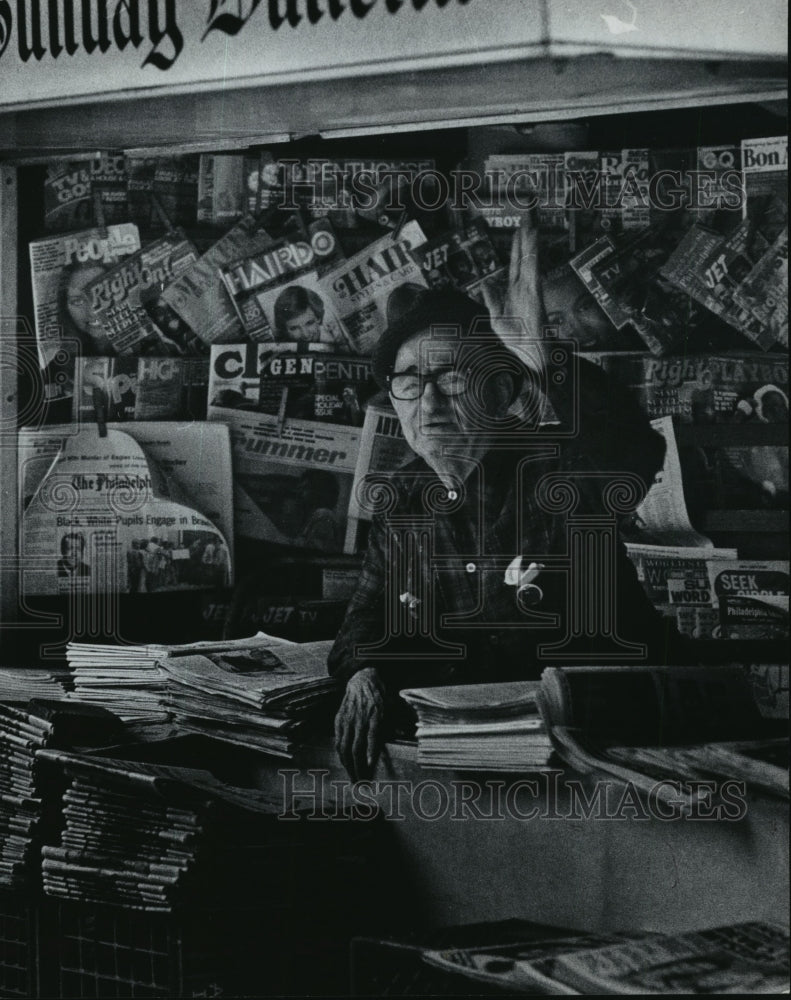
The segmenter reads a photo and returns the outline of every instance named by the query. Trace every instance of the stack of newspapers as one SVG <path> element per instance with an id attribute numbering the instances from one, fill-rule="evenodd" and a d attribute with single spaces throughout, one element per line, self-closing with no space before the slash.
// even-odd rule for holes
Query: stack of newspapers
<path id="1" fill-rule="evenodd" d="M 20 668 L 5 667 L 0 669 L 0 701 L 25 704 L 32 698 L 41 698 L 55 700 L 64 699 L 69 675 L 68 669 L 55 667 L 48 669 L 18 667 Z"/>
<path id="2" fill-rule="evenodd" d="M 295 838 L 311 833 L 314 826 L 278 822 L 283 800 L 254 788 L 236 788 L 204 770 L 162 764 L 77 754 L 57 749 L 39 751 L 41 763 L 60 772 L 65 790 L 62 795 L 63 828 L 42 850 L 42 876 L 44 892 L 49 896 L 167 913 L 194 902 L 232 898 L 234 902 L 258 902 L 285 882 L 288 889 L 294 891 L 296 862 Z"/>
<path id="3" fill-rule="evenodd" d="M 537 681 L 449 686 L 403 690 L 400 695 L 417 711 L 418 762 L 424 766 L 477 770 L 517 772 L 546 766 L 552 750 L 550 739 L 536 705 Z"/>
<path id="4" fill-rule="evenodd" d="M 177 730 L 201 733 L 227 742 L 291 758 L 296 744 L 329 722 L 339 701 L 339 686 L 327 673 L 327 658 L 332 641 L 296 643 L 261 634 L 250 639 L 238 640 L 191 655 L 171 655 L 160 662 L 168 684 L 168 702 Z"/>
<path id="5" fill-rule="evenodd" d="M 146 765 L 88 758 L 57 751 L 44 751 L 43 758 L 61 766 L 69 782 L 63 796 L 64 825 L 58 846 L 48 845 L 42 849 L 42 874 L 44 891 L 51 896 L 151 910 L 169 911 L 178 903 L 195 868 L 199 846 L 206 827 L 206 808 L 200 795 L 174 794 L 170 786 L 146 771 Z"/>
<path id="6" fill-rule="evenodd" d="M 291 757 L 296 743 L 330 720 L 339 700 L 339 686 L 327 673 L 327 658 L 332 642 L 296 643 L 260 633 L 250 638 L 179 645 L 112 646 L 70 643 L 66 653 L 74 674 L 75 697 L 111 709 L 125 721 L 171 719 L 176 732 L 198 733 L 280 756 Z"/>
<path id="7" fill-rule="evenodd" d="M 35 754 L 37 750 L 46 746 L 54 728 L 49 722 L 29 712 L 0 703 L 0 886 L 13 889 L 20 889 L 30 885 L 37 862 L 42 818 L 42 800 L 38 786 Z"/>
<path id="8" fill-rule="evenodd" d="M 167 647 L 162 645 L 136 646 L 113 646 L 108 644 L 68 642 L 66 650 L 67 661 L 73 674 L 74 691 L 68 697 L 85 702 L 100 705 L 113 712 L 125 722 L 165 722 L 168 718 L 165 702 L 165 678 L 158 666 L 159 660 L 167 654 Z"/>

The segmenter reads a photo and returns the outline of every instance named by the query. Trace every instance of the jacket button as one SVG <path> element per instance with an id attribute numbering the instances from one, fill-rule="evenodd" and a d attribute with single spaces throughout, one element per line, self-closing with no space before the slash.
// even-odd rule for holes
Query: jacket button
<path id="1" fill-rule="evenodd" d="M 476 570 L 476 564 L 472 562 L 468 562 L 470 563 L 467 563 L 465 568 L 468 573 L 474 573 Z"/>

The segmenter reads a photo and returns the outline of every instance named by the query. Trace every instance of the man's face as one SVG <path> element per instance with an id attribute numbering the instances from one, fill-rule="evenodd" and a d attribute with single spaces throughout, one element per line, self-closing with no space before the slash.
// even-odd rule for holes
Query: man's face
<path id="1" fill-rule="evenodd" d="M 406 439 L 412 450 L 436 469 L 442 462 L 443 449 L 447 448 L 457 458 L 473 457 L 480 453 L 480 443 L 476 441 L 473 431 L 480 430 L 482 415 L 493 416 L 507 406 L 510 389 L 510 378 L 507 385 L 499 388 L 489 383 L 481 393 L 481 397 L 473 399 L 471 385 L 461 395 L 447 396 L 442 394 L 434 381 L 424 382 L 422 394 L 416 399 L 407 400 L 395 398 L 391 393 L 391 400 L 398 416 Z M 407 373 L 420 375 L 435 374 L 451 369 L 466 370 L 460 344 L 443 342 L 431 337 L 430 331 L 426 330 L 414 335 L 402 344 L 396 356 L 393 375 Z"/>
<path id="2" fill-rule="evenodd" d="M 320 322 L 313 309 L 309 308 L 303 312 L 287 320 L 285 324 L 287 339 L 294 341 L 316 341 L 320 338 L 321 326 Z"/>
<path id="3" fill-rule="evenodd" d="M 82 545 L 78 540 L 67 536 L 64 542 L 64 548 L 63 557 L 66 564 L 72 567 L 78 565 L 81 560 L 82 554 Z"/>

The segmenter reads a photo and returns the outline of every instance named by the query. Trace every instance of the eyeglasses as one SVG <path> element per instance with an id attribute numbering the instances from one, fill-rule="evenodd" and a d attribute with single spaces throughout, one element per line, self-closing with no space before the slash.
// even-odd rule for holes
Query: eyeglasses
<path id="1" fill-rule="evenodd" d="M 459 396 L 465 392 L 469 382 L 468 371 L 450 368 L 437 372 L 420 373 L 412 372 L 395 373 L 389 376 L 387 380 L 390 393 L 395 398 L 401 400 L 415 400 L 421 397 L 428 382 L 433 383 L 439 393 L 444 396 L 449 397 Z"/>

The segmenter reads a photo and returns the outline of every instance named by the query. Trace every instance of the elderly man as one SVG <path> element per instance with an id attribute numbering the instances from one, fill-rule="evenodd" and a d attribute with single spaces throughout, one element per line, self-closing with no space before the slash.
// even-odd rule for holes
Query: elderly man
<path id="1" fill-rule="evenodd" d="M 416 459 L 391 477 L 390 502 L 374 518 L 360 580 L 329 658 L 329 671 L 346 682 L 346 693 L 336 719 L 336 748 L 352 780 L 370 775 L 384 738 L 406 711 L 396 692 L 405 687 L 537 677 L 546 662 L 603 662 L 636 662 L 668 656 L 666 627 L 646 597 L 616 532 L 606 487 L 620 481 L 636 507 L 661 467 L 664 447 L 629 394 L 615 392 L 598 368 L 584 364 L 576 381 L 551 370 L 552 349 L 537 340 L 541 311 L 534 232 L 522 231 L 515 240 L 508 297 L 488 314 L 481 306 L 456 292 L 408 288 L 395 291 L 388 306 L 389 325 L 374 353 L 374 375 L 388 393 Z M 568 527 L 571 516 L 588 517 L 605 542 L 594 577 L 574 580 L 576 552 L 570 550 Z M 496 315 L 524 318 L 524 337 L 506 342 L 513 327 Z M 549 359 L 544 392 L 538 392 L 535 368 Z M 575 499 L 570 506 L 562 502 L 569 490 Z M 597 621 L 600 634 L 590 634 Z"/>

